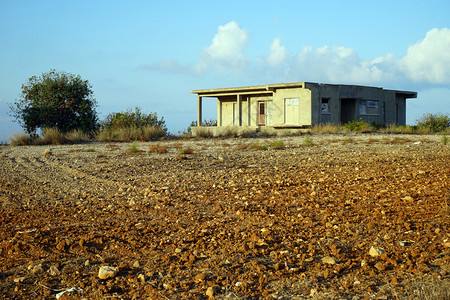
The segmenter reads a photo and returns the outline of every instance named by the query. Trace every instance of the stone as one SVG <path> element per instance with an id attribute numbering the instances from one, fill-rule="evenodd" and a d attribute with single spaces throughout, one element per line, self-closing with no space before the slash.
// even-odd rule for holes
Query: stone
<path id="1" fill-rule="evenodd" d="M 98 277 L 101 279 L 106 279 L 113 278 L 115 277 L 117 273 L 116 268 L 109 266 L 101 266 L 98 273 Z"/>
<path id="2" fill-rule="evenodd" d="M 66 244 L 64 240 L 62 241 L 61 241 L 57 244 L 56 248 L 60 251 L 64 251 L 66 246 Z"/>
<path id="3" fill-rule="evenodd" d="M 136 268 L 140 268 L 140 263 L 137 259 L 133 264 L 133 267 Z"/>
<path id="4" fill-rule="evenodd" d="M 54 266 L 51 266 L 47 271 L 51 276 L 58 276 L 62 273 Z"/>
<path id="5" fill-rule="evenodd" d="M 206 292 L 206 297 L 207 295 L 210 300 L 214 299 L 214 288 L 212 287 L 208 287 L 208 288 Z"/>
<path id="6" fill-rule="evenodd" d="M 383 248 L 372 246 L 369 251 L 369 255 L 373 257 L 376 257 L 381 255 L 386 252 Z"/>
<path id="7" fill-rule="evenodd" d="M 207 276 L 203 273 L 199 273 L 201 274 L 197 274 L 194 279 L 195 279 L 196 283 L 197 282 L 203 281 L 206 277 Z"/>
<path id="8" fill-rule="evenodd" d="M 321 259 L 321 260 L 323 264 L 327 264 L 334 265 L 336 264 L 336 260 L 332 257 L 330 256 L 326 256 Z"/>
<path id="9" fill-rule="evenodd" d="M 381 262 L 379 262 L 375 264 L 375 268 L 379 270 L 379 271 L 383 271 L 385 270 L 385 266 L 383 262 L 379 261 Z"/>
<path id="10" fill-rule="evenodd" d="M 41 273 L 44 272 L 44 269 L 43 269 L 41 264 L 34 266 L 31 270 L 32 273 L 35 274 Z"/>

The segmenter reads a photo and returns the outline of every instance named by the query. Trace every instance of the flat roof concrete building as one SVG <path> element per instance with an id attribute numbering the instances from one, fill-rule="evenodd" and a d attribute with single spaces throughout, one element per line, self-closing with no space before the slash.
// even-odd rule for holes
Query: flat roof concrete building
<path id="1" fill-rule="evenodd" d="M 256 86 L 195 90 L 190 92 L 197 95 L 197 108 L 198 112 L 197 123 L 201 128 L 202 122 L 202 101 L 206 98 L 217 98 L 217 128 L 224 127 L 237 127 L 248 128 L 257 130 L 263 126 L 275 129 L 296 129 L 307 128 L 317 124 L 342 124 L 361 119 L 366 122 L 387 125 L 391 124 L 406 125 L 406 98 L 417 98 L 417 92 L 384 89 L 380 87 L 336 84 L 327 84 L 307 82 L 300 82 L 296 83 L 272 84 Z"/>

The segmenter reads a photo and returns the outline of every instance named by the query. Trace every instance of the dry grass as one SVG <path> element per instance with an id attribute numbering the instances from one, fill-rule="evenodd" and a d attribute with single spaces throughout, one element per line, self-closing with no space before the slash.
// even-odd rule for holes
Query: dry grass
<path id="1" fill-rule="evenodd" d="M 189 155 L 194 153 L 193 149 L 192 149 L 189 147 L 185 148 L 180 151 L 180 155 L 181 154 Z"/>
<path id="2" fill-rule="evenodd" d="M 343 145 L 350 144 L 352 144 L 356 142 L 350 137 L 346 137 L 342 142 Z"/>
<path id="3" fill-rule="evenodd" d="M 279 150 L 284 149 L 285 149 L 285 146 L 283 141 L 281 140 L 277 140 L 273 142 L 272 141 L 271 148 Z"/>
<path id="4" fill-rule="evenodd" d="M 401 137 L 396 137 L 392 139 L 384 139 L 384 143 L 387 144 L 395 144 L 400 145 L 412 142 L 413 141 L 407 138 Z"/>
<path id="5" fill-rule="evenodd" d="M 162 146 L 158 143 L 159 144 L 151 145 L 149 148 L 149 152 L 151 153 L 164 154 L 168 152 L 168 148 L 166 146 Z"/>
<path id="6" fill-rule="evenodd" d="M 110 151 L 115 151 L 120 149 L 120 147 L 114 144 L 108 144 L 107 147 L 109 150 Z"/>
<path id="7" fill-rule="evenodd" d="M 344 128 L 340 125 L 330 124 L 316 124 L 318 125 L 314 125 L 311 129 L 311 133 L 320 134 L 329 134 L 340 133 L 344 132 Z"/>
<path id="8" fill-rule="evenodd" d="M 33 138 L 31 137 L 27 134 L 23 132 L 19 133 L 13 133 L 13 136 L 9 138 L 10 145 L 13 146 L 20 146 L 31 145 L 33 142 Z"/>
<path id="9" fill-rule="evenodd" d="M 240 150 L 244 150 L 248 148 L 248 145 L 244 143 L 243 143 L 236 145 L 234 148 L 234 150 L 238 151 Z"/>
<path id="10" fill-rule="evenodd" d="M 166 135 L 165 131 L 161 128 L 156 126 L 148 126 L 137 128 L 129 127 L 121 128 L 113 130 L 102 130 L 98 132 L 95 138 L 97 141 L 110 142 L 108 141 L 125 142 L 130 142 L 138 140 L 141 141 L 147 141 L 156 140 Z"/>

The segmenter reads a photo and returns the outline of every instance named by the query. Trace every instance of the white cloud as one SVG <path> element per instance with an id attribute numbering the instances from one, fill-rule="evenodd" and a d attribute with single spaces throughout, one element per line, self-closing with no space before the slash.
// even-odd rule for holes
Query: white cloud
<path id="1" fill-rule="evenodd" d="M 362 60 L 359 56 L 357 52 L 350 48 L 339 46 L 323 46 L 315 50 L 311 47 L 305 47 L 299 52 L 298 52 L 293 60 L 293 68 L 291 71 L 292 75 L 310 80 L 326 81 L 331 82 L 360 83 L 379 82 L 386 79 L 387 77 L 391 78 L 395 75 L 386 67 L 388 61 L 392 61 L 392 55 L 388 55 L 384 57 L 380 57 L 373 60 Z"/>
<path id="2" fill-rule="evenodd" d="M 288 53 L 286 49 L 282 44 L 281 46 L 281 39 L 279 38 L 275 38 L 271 44 L 270 47 L 270 52 L 268 57 L 267 58 L 267 62 L 269 66 L 276 66 L 280 65 L 284 62 L 288 55 Z"/>
<path id="3" fill-rule="evenodd" d="M 254 81 L 315 81 L 337 83 L 376 84 L 405 84 L 408 80 L 428 84 L 443 84 L 450 83 L 450 28 L 435 28 L 427 32 L 424 39 L 409 47 L 406 55 L 400 59 L 392 53 L 387 53 L 373 59 L 362 59 L 354 49 L 337 45 L 314 48 L 310 46 L 305 46 L 294 55 L 291 56 L 279 37 L 273 39 L 266 57 L 252 59 L 245 56 L 244 51 L 250 34 L 240 26 L 235 20 L 218 27 L 217 32 L 211 41 L 210 45 L 204 48 L 199 55 L 198 62 L 191 64 L 183 64 L 173 60 L 168 60 L 146 65 L 141 67 L 150 70 L 163 70 L 168 72 L 192 75 L 200 75 L 213 70 L 228 71 L 243 74 Z"/>
<path id="4" fill-rule="evenodd" d="M 431 83 L 436 83 L 440 84 L 445 83 L 450 83 L 450 28 L 434 28 L 426 33 L 425 38 L 408 48 L 407 55 L 400 60 L 400 67 L 406 74 L 410 78 L 415 81 L 427 81 Z"/>
<path id="5" fill-rule="evenodd" d="M 218 31 L 214 37 L 211 44 L 202 51 L 199 58 L 199 62 L 196 68 L 197 72 L 203 72 L 207 69 L 213 67 L 224 69 L 230 69 L 235 71 L 239 71 L 245 66 L 248 61 L 244 54 L 244 48 L 248 39 L 248 35 L 247 31 L 243 30 L 236 21 L 232 21 L 224 25 L 218 27 Z"/>

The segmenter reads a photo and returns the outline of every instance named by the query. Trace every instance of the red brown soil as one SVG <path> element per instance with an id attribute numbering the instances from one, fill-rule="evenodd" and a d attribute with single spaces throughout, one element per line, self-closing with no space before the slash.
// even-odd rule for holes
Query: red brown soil
<path id="1" fill-rule="evenodd" d="M 307 146 L 303 137 L 284 138 L 285 149 L 257 150 L 254 144 L 272 143 L 274 139 L 260 140 L 244 139 L 188 141 L 138 144 L 139 152 L 127 151 L 130 144 L 99 144 L 64 146 L 0 147 L 0 297 L 7 299 L 56 299 L 57 293 L 70 289 L 58 299 L 209 299 L 303 299 L 307 298 L 326 299 L 394 299 L 412 296 L 422 287 L 435 287 L 445 297 L 449 295 L 450 253 L 449 211 L 450 193 L 450 148 L 434 136 L 410 136 L 399 139 L 391 136 L 328 136 L 322 137 L 312 136 L 313 145 Z M 116 267 L 117 275 L 104 281 L 97 276 L 100 266 Z M 368 253 L 372 246 L 383 248 L 386 254 L 374 257 Z M 321 260 L 329 255 L 337 264 L 328 264 Z"/>

